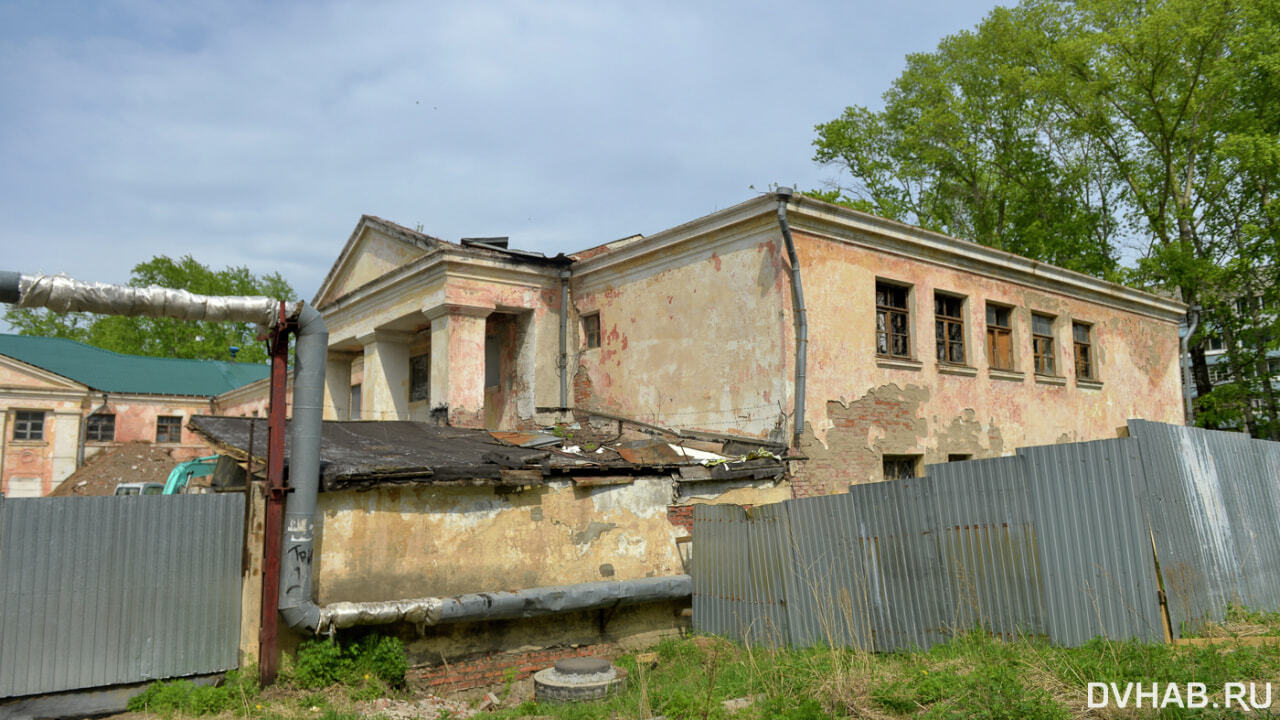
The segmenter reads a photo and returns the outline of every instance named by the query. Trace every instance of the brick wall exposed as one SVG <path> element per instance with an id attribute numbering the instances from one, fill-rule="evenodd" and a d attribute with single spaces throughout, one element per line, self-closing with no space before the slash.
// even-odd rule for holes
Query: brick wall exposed
<path id="1" fill-rule="evenodd" d="M 517 653 L 494 653 L 436 666 L 411 668 L 406 675 L 410 682 L 447 690 L 460 690 L 502 684 L 510 680 L 522 680 L 541 670 L 552 666 L 559 660 L 572 657 L 594 656 L 615 659 L 623 650 L 614 642 L 574 647 L 557 647 Z"/>

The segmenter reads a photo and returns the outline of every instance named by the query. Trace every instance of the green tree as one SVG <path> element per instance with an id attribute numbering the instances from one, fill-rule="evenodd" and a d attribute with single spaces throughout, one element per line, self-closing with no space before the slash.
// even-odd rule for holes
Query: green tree
<path id="1" fill-rule="evenodd" d="M 240 348 L 236 360 L 247 362 L 264 362 L 267 358 L 266 346 L 256 339 L 257 329 L 250 323 L 189 322 L 166 318 L 99 316 L 82 313 L 59 314 L 45 309 L 30 309 L 11 307 L 5 313 L 6 320 L 19 334 L 68 338 L 122 353 L 163 357 L 227 360 L 231 358 L 230 347 Z M 244 267 L 228 267 L 222 270 L 212 270 L 188 255 L 176 260 L 161 255 L 133 267 L 129 285 L 136 287 L 156 286 L 186 290 L 192 293 L 215 296 L 261 295 L 289 301 L 296 300 L 296 294 L 286 280 L 276 272 L 259 278 Z"/>
<path id="2" fill-rule="evenodd" d="M 974 30 L 945 38 L 935 52 L 908 57 L 908 67 L 885 96 L 885 109 L 849 108 L 840 119 L 818 126 L 814 159 L 840 167 L 851 181 L 824 191 L 865 209 L 1103 277 L 1116 276 L 1115 245 L 1130 243 L 1139 258 L 1125 278 L 1149 287 L 1176 291 L 1185 302 L 1204 306 L 1204 330 L 1193 339 L 1192 355 L 1196 388 L 1207 399 L 1212 391 L 1203 345 L 1209 334 L 1230 334 L 1229 362 L 1238 378 L 1201 420 L 1220 426 L 1246 426 L 1267 437 L 1280 432 L 1271 380 L 1256 370 L 1276 347 L 1274 281 L 1280 261 L 1274 193 L 1280 167 L 1280 0 L 1025 0 L 1015 8 L 997 8 Z M 1241 318 L 1235 305 L 1241 298 L 1253 309 Z"/>

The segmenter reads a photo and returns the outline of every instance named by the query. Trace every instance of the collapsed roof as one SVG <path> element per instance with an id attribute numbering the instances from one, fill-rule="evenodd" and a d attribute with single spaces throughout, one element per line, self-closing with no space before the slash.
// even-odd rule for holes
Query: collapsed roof
<path id="1" fill-rule="evenodd" d="M 581 448 L 559 448 L 560 438 L 545 433 L 492 433 L 482 430 L 458 428 L 413 421 L 323 421 L 321 435 L 320 479 L 323 491 L 370 487 L 390 483 L 417 483 L 439 485 L 529 486 L 542 484 L 546 479 L 563 478 L 585 486 L 629 483 L 636 474 L 674 473 L 682 482 L 746 479 L 774 479 L 784 474 L 782 462 L 768 454 L 748 458 L 708 458 L 709 453 L 687 450 L 656 439 L 629 443 L 583 452 Z M 266 418 L 193 416 L 188 426 L 223 452 L 241 460 L 265 458 L 268 439 Z M 286 431 L 285 465 L 289 464 L 289 435 Z"/>

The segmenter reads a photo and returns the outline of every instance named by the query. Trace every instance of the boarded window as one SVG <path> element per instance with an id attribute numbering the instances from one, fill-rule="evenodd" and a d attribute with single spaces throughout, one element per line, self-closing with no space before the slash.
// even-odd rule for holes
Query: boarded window
<path id="1" fill-rule="evenodd" d="M 362 415 L 362 385 L 358 383 L 352 385 L 350 389 L 350 401 L 348 415 L 350 420 L 360 420 Z"/>
<path id="2" fill-rule="evenodd" d="M 601 330 L 600 317 L 598 312 L 594 313 L 582 315 L 583 336 L 585 343 L 587 349 L 599 348 L 601 344 Z"/>
<path id="3" fill-rule="evenodd" d="M 410 381 L 409 400 L 412 402 L 429 400 L 430 366 L 428 353 L 410 357 Z"/>
<path id="4" fill-rule="evenodd" d="M 1013 350 L 1011 316 L 1011 308 L 987 304 L 986 309 L 987 343 L 988 360 L 992 368 L 1013 370 Z"/>
<path id="5" fill-rule="evenodd" d="M 156 423 L 156 443 L 179 443 L 181 440 L 181 434 L 182 418 L 178 416 L 158 416 Z"/>
<path id="6" fill-rule="evenodd" d="M 904 358 L 910 358 L 909 308 L 908 304 L 909 288 L 885 282 L 876 282 L 876 352 L 881 355 Z"/>
<path id="7" fill-rule="evenodd" d="M 112 414 L 96 414 L 89 416 L 86 420 L 86 432 L 85 437 L 87 441 L 94 442 L 110 442 L 114 440 L 114 432 L 115 416 Z"/>
<path id="8" fill-rule="evenodd" d="M 15 414 L 15 418 L 13 430 L 13 441 L 39 441 L 44 439 L 43 434 L 45 413 L 41 411 L 29 411 L 17 410 Z"/>
<path id="9" fill-rule="evenodd" d="M 917 477 L 917 469 L 920 456 L 916 455 L 883 455 L 883 470 L 884 480 L 908 479 Z"/>
<path id="10" fill-rule="evenodd" d="M 939 293 L 934 293 L 935 313 L 935 333 L 938 362 L 963 365 L 965 361 L 963 306 L 963 298 Z"/>
<path id="11" fill-rule="evenodd" d="M 1044 315 L 1032 314 L 1032 321 L 1034 369 L 1036 374 L 1053 376 L 1056 369 L 1054 358 L 1053 323 L 1053 317 Z"/>
<path id="12" fill-rule="evenodd" d="M 1095 379 L 1095 367 L 1092 350 L 1091 335 L 1091 326 L 1085 323 L 1073 322 L 1072 327 L 1076 374 L 1078 379 Z"/>

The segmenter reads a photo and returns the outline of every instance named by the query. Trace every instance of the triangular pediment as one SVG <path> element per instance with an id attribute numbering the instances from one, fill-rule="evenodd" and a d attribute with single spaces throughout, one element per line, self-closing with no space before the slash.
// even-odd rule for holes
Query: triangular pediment
<path id="1" fill-rule="evenodd" d="M 0 390 L 76 391 L 82 392 L 88 390 L 87 386 L 65 377 L 4 355 L 0 355 Z"/>
<path id="2" fill-rule="evenodd" d="M 421 258 L 439 246 L 443 241 L 375 217 L 366 215 L 362 217 L 316 295 L 312 305 L 319 308 L 358 289 L 399 268 Z"/>

